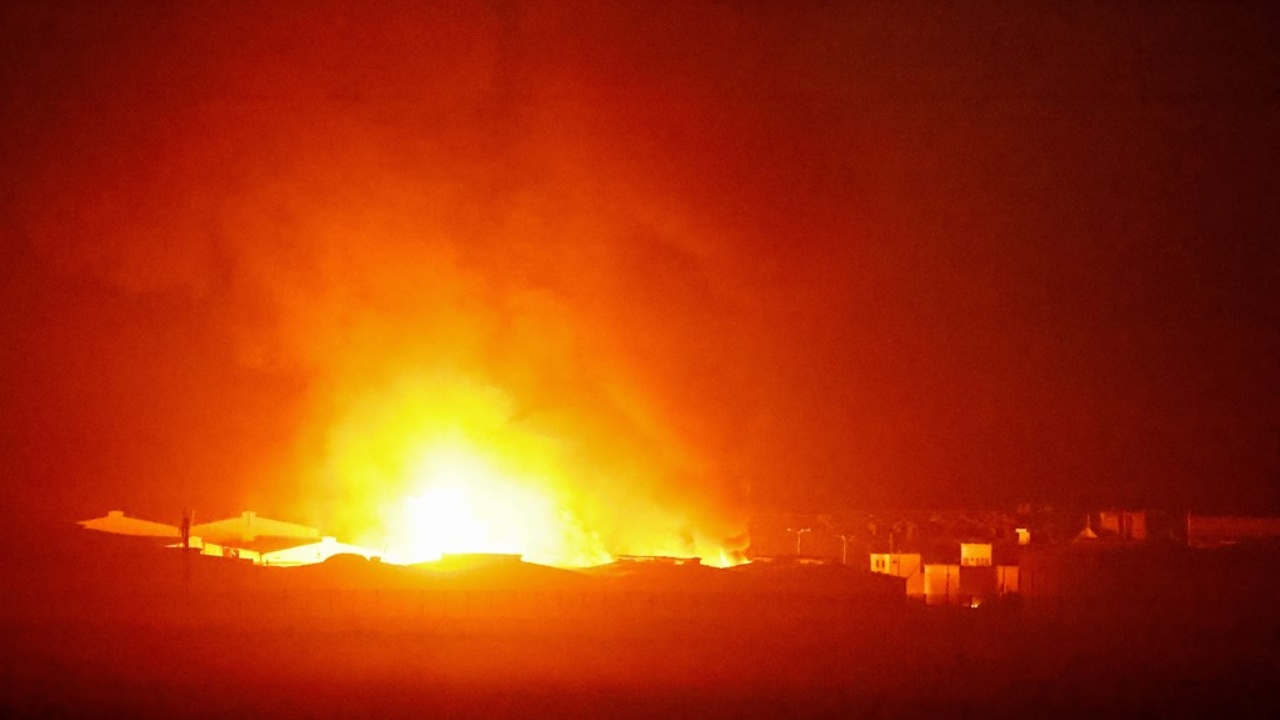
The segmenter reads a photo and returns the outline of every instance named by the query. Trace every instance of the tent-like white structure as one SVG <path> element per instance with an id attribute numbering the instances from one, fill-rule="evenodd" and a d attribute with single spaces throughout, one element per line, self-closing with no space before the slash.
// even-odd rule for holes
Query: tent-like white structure
<path id="1" fill-rule="evenodd" d="M 106 516 L 77 522 L 77 524 L 87 529 L 120 535 L 143 537 L 168 538 L 181 538 L 181 532 L 179 528 L 174 526 L 127 516 L 120 510 L 110 510 Z"/>
<path id="2" fill-rule="evenodd" d="M 254 511 L 246 511 L 237 517 L 194 525 L 191 529 L 191 534 L 201 537 L 208 541 L 226 545 L 235 546 L 254 542 L 260 539 L 282 539 L 303 540 L 320 539 L 321 533 L 317 528 L 283 521 L 260 517 Z"/>

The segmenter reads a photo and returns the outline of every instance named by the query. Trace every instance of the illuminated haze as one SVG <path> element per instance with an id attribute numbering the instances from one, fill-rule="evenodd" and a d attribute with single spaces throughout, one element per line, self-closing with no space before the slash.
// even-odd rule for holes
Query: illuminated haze
<path id="1" fill-rule="evenodd" d="M 392 436 L 406 416 L 443 432 L 460 415 L 482 442 L 526 444 L 540 469 L 572 488 L 573 514 L 615 551 L 644 551 L 655 526 L 694 549 L 701 538 L 738 545 L 751 507 L 984 504 L 1028 498 L 1255 507 L 1274 499 L 1277 329 L 1264 289 L 1276 287 L 1274 200 L 1260 189 L 1276 156 L 1274 78 L 1257 59 L 1268 40 L 1244 12 L 1203 18 L 1170 14 L 1166 23 L 1094 6 L 1073 20 L 1011 10 L 904 14 L 674 3 L 633 10 L 564 4 L 186 3 L 166 10 L 37 6 L 6 11 L 6 217 L 6 447 L 33 513 L 88 514 L 118 505 L 159 516 L 193 505 L 207 517 L 250 507 L 355 534 L 409 487 L 395 468 L 355 467 L 349 458 Z"/>
<path id="2" fill-rule="evenodd" d="M 354 4 L 295 24 L 293 7 L 248 14 L 190 10 L 192 17 L 102 16 L 85 28 L 61 28 L 90 47 L 76 71 L 80 86 L 61 111 L 23 214 L 37 254 L 58 266 L 142 294 L 189 293 L 224 312 L 236 360 L 248 368 L 306 378 L 286 460 L 276 462 L 258 496 L 277 507 L 358 533 L 382 506 L 409 489 L 395 471 L 346 462 L 342 454 L 396 430 L 376 416 L 439 407 L 481 414 L 479 433 L 516 433 L 555 439 L 557 471 L 569 476 L 579 508 L 616 550 L 633 552 L 629 526 L 655 523 L 691 543 L 701 533 L 742 545 L 744 479 L 718 459 L 736 440 L 724 422 L 709 422 L 692 408 L 735 414 L 731 371 L 716 358 L 742 341 L 718 319 L 742 309 L 736 290 L 713 281 L 697 235 L 719 230 L 699 220 L 617 141 L 626 129 L 583 102 L 594 91 L 560 66 L 564 59 L 528 53 L 515 16 L 481 7 L 403 10 L 385 18 Z M 443 431 L 468 420 L 437 411 L 425 429 Z"/>

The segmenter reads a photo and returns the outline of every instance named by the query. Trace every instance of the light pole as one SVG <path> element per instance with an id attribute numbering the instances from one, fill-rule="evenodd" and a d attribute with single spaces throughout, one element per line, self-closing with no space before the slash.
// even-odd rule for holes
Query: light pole
<path id="1" fill-rule="evenodd" d="M 853 536 L 846 534 L 841 534 L 836 537 L 840 538 L 842 545 L 842 565 L 847 565 L 847 553 L 848 541 Z"/>
<path id="2" fill-rule="evenodd" d="M 806 527 L 800 528 L 789 528 L 788 531 L 796 534 L 796 551 L 795 553 L 798 557 L 801 553 L 801 542 L 803 535 L 811 532 L 811 528 Z"/>

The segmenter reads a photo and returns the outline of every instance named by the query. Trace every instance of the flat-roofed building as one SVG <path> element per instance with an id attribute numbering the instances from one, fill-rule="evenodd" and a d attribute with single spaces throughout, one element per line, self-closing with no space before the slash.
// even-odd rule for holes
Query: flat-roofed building
<path id="1" fill-rule="evenodd" d="M 964 567 L 988 567 L 992 565 L 992 544 L 988 542 L 986 543 L 961 543 L 960 548 L 960 565 Z"/>
<path id="2" fill-rule="evenodd" d="M 905 578 L 907 596 L 913 598 L 925 598 L 925 583 L 923 569 L 922 556 L 918 553 L 870 553 L 870 571 Z"/>

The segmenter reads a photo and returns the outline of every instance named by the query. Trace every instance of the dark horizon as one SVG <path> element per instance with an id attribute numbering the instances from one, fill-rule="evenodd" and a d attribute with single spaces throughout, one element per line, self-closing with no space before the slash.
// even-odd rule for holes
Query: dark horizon
<path id="1" fill-rule="evenodd" d="M 320 4 L 9 3 L 3 11 L 0 294 L 0 446 L 11 504 L 27 519 L 75 521 L 116 509 L 159 520 L 191 507 L 211 518 L 249 509 L 317 524 L 353 522 L 342 508 L 364 502 L 344 461 L 400 409 L 457 393 L 477 399 L 477 434 L 527 441 L 582 499 L 583 513 L 609 526 L 619 505 L 675 513 L 697 531 L 730 535 L 751 508 L 1106 506 L 1262 515 L 1280 513 L 1280 222 L 1274 169 L 1280 165 L 1279 40 L 1268 4 L 1194 2 L 850 6 L 667 2 L 626 9 L 589 3 L 369 4 L 338 1 Z M 376 491 L 391 498 L 400 487 L 371 471 Z"/>

